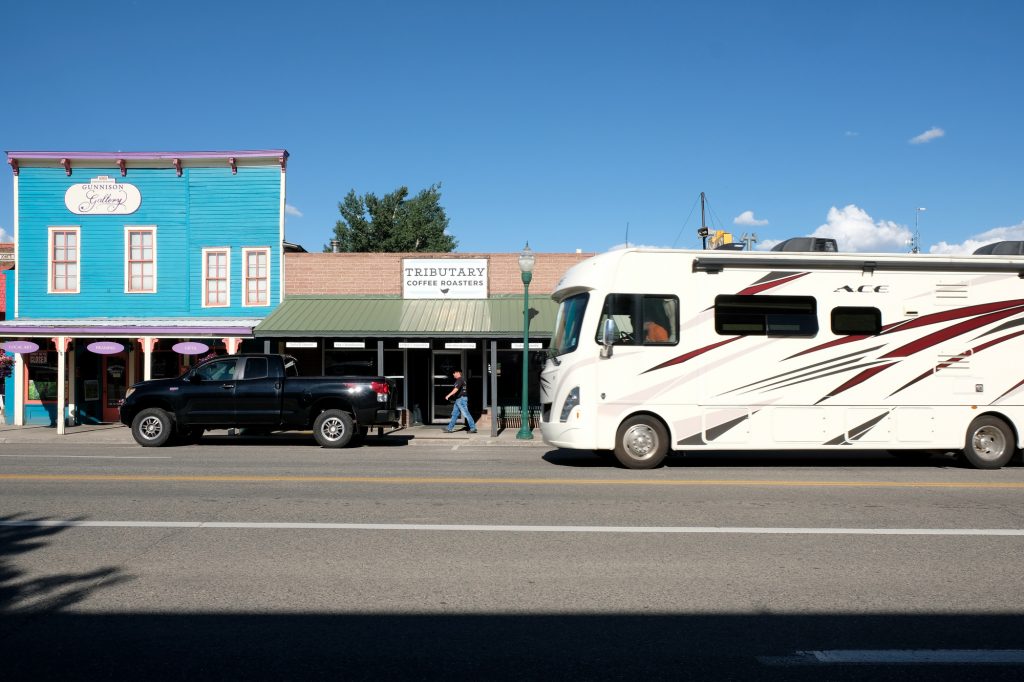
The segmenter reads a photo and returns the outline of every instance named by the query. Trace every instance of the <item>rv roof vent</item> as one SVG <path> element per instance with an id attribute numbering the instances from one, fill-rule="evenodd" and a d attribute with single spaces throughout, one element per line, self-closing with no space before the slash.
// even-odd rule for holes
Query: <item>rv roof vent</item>
<path id="1" fill-rule="evenodd" d="M 744 242 L 732 242 L 718 245 L 714 250 L 733 251 L 742 251 L 745 246 Z"/>
<path id="2" fill-rule="evenodd" d="M 981 246 L 972 253 L 975 255 L 1024 255 L 1024 241 L 1001 241 Z"/>
<path id="3" fill-rule="evenodd" d="M 772 247 L 771 251 L 804 252 L 838 252 L 836 239 L 827 238 L 799 237 L 785 240 Z"/>

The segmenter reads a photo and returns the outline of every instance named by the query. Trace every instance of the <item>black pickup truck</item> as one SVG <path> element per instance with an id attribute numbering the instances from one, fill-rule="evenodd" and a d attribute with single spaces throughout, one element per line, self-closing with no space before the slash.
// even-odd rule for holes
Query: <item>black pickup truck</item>
<path id="1" fill-rule="evenodd" d="M 131 426 L 134 439 L 143 447 L 159 447 L 173 440 L 196 442 L 207 429 L 241 428 L 258 432 L 311 429 L 316 440 L 322 447 L 343 447 L 365 435 L 369 428 L 397 424 L 394 393 L 390 382 L 384 377 L 331 376 L 327 377 L 299 377 L 295 359 L 290 356 L 269 354 L 214 357 L 177 378 L 145 381 L 130 387 L 120 409 L 120 422 Z"/>

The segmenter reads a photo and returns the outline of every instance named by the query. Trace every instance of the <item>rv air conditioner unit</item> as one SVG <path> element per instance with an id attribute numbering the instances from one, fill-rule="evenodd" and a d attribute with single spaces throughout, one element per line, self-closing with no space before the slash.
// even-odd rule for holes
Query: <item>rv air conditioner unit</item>
<path id="1" fill-rule="evenodd" d="M 985 245 L 980 247 L 973 252 L 973 255 L 1024 255 L 1024 241 L 1003 241 Z"/>
<path id="2" fill-rule="evenodd" d="M 772 247 L 771 251 L 800 252 L 838 252 L 837 243 L 835 239 L 825 238 L 803 237 L 786 239 Z"/>

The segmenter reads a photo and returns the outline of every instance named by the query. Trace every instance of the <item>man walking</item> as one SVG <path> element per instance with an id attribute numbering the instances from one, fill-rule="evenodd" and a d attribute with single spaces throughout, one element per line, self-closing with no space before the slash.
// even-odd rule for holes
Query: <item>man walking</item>
<path id="1" fill-rule="evenodd" d="M 446 433 L 452 433 L 460 412 L 465 418 L 470 433 L 477 433 L 476 425 L 468 409 L 468 399 L 466 382 L 462 375 L 462 371 L 457 369 L 452 372 L 455 379 L 455 384 L 452 390 L 445 396 L 446 400 L 451 398 L 453 395 L 457 395 L 453 407 L 451 419 L 446 429 Z"/>

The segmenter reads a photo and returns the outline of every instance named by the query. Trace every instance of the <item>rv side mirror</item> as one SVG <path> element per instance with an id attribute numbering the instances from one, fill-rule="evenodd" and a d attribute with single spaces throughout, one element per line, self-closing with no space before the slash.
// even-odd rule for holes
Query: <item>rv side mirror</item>
<path id="1" fill-rule="evenodd" d="M 617 326 L 613 319 L 609 318 L 604 321 L 601 337 L 601 357 L 611 357 L 614 343 L 618 336 L 618 331 Z"/>

